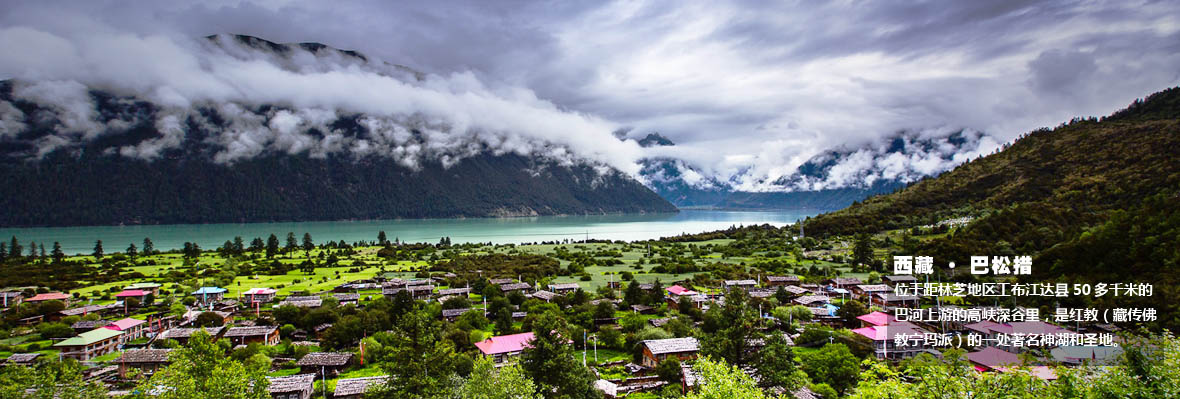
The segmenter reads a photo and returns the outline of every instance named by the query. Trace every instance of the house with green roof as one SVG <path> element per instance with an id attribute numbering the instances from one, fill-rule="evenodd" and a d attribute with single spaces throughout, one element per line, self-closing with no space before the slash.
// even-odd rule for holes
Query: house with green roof
<path id="1" fill-rule="evenodd" d="M 163 286 L 159 283 L 145 282 L 138 282 L 124 287 L 125 290 L 137 290 L 150 291 L 154 297 L 159 295 L 159 289 Z"/>
<path id="2" fill-rule="evenodd" d="M 110 353 L 116 350 L 119 342 L 119 337 L 125 332 L 116 330 L 104 328 L 99 328 L 82 333 L 77 336 L 70 338 L 54 344 L 54 347 L 60 350 L 63 357 L 84 361 Z"/>

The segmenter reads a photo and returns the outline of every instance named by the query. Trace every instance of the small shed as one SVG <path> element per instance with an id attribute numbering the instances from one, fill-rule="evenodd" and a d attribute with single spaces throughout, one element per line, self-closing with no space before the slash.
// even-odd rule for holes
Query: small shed
<path id="1" fill-rule="evenodd" d="M 150 377 L 159 369 L 170 363 L 169 357 L 173 349 L 130 349 L 123 352 L 124 353 L 113 362 L 119 366 L 118 374 L 121 379 L 128 379 L 134 369 L 139 371 L 141 377 Z"/>
<path id="2" fill-rule="evenodd" d="M 299 374 L 297 375 L 282 377 L 267 377 L 269 381 L 268 391 L 273 399 L 310 399 L 313 392 L 314 374 Z"/>
<path id="3" fill-rule="evenodd" d="M 353 358 L 353 354 L 346 352 L 314 352 L 306 355 L 296 363 L 301 369 L 301 373 L 312 374 L 322 378 L 325 374 L 328 378 L 333 378 L 346 368 Z"/>
<path id="4" fill-rule="evenodd" d="M 364 393 L 372 386 L 377 386 L 385 383 L 389 376 L 380 376 L 340 379 L 336 381 L 336 385 L 333 398 L 337 399 L 361 399 Z"/>

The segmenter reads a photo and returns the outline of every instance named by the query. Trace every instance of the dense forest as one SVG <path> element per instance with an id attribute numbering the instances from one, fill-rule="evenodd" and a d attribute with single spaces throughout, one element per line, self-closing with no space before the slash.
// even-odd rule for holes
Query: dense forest
<path id="1" fill-rule="evenodd" d="M 1034 257 L 1034 273 L 1028 280 L 1087 283 L 1148 282 L 1155 284 L 1154 295 L 1130 303 L 1123 297 L 1121 304 L 1157 308 L 1164 325 L 1174 326 L 1180 318 L 1176 277 L 1180 269 L 1180 213 L 1180 123 L 1180 87 L 1153 94 L 1105 118 L 1076 119 L 1057 128 L 1036 130 L 996 153 L 974 160 L 938 177 L 925 180 L 892 194 L 876 196 L 842 210 L 805 221 L 807 235 L 831 237 L 914 229 L 961 217 L 970 221 L 908 248 L 912 254 L 934 256 L 937 265 L 952 261 L 964 264 L 974 255 L 999 256 L 1029 255 Z M 1102 303 L 1072 303 L 1072 305 L 1108 306 Z"/>
<path id="2" fill-rule="evenodd" d="M 447 167 L 439 161 L 422 160 L 416 169 L 388 156 L 327 155 L 268 153 L 230 163 L 216 162 L 217 147 L 208 140 L 215 129 L 228 129 L 232 121 L 218 109 L 202 107 L 182 123 L 186 131 L 181 145 L 164 151 L 159 159 L 147 160 L 119 155 L 120 148 L 164 136 L 156 126 L 156 105 L 92 90 L 91 95 L 100 121 L 124 121 L 125 129 L 107 132 L 80 148 L 66 147 L 39 155 L 36 145 L 52 138 L 62 126 L 37 104 L 12 97 L 13 81 L 0 82 L 0 99 L 20 109 L 26 129 L 15 135 L 0 135 L 0 210 L 0 226 L 49 226 L 329 220 L 665 212 L 676 212 L 675 207 L 620 171 L 589 164 L 569 164 L 511 153 L 496 154 L 486 150 Z M 348 115 L 332 123 L 332 130 L 355 136 L 369 134 L 359 122 L 361 115 Z M 247 111 L 262 117 L 274 113 L 274 107 L 264 106 Z"/>

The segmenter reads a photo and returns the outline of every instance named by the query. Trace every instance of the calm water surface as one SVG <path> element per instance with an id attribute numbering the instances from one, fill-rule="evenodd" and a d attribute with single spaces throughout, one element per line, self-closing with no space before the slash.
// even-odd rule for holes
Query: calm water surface
<path id="1" fill-rule="evenodd" d="M 24 246 L 30 241 L 44 244 L 48 250 L 54 241 L 60 241 L 66 254 L 91 253 L 96 240 L 102 239 L 106 252 L 122 251 L 132 242 L 141 247 L 144 237 L 150 237 L 158 250 L 181 248 L 184 242 L 195 242 L 205 249 L 213 249 L 236 236 L 242 236 L 248 245 L 255 236 L 264 238 L 273 233 L 284 243 L 287 232 L 294 232 L 298 240 L 307 231 L 317 243 L 342 240 L 349 242 L 376 239 L 378 232 L 384 230 L 391 241 L 396 238 L 410 242 L 437 242 L 441 237 L 450 236 L 453 243 L 468 242 L 516 243 L 575 239 L 643 240 L 688 233 L 696 233 L 723 229 L 733 225 L 769 224 L 782 226 L 819 213 L 810 210 L 753 211 L 685 210 L 677 214 L 578 216 L 550 216 L 515 218 L 395 220 L 222 224 L 123 226 L 98 226 L 43 228 L 0 228 L 0 237 L 6 240 L 15 235 Z"/>

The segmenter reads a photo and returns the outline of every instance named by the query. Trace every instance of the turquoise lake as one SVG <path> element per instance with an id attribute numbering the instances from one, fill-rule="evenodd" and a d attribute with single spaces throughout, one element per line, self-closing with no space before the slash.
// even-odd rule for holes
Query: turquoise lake
<path id="1" fill-rule="evenodd" d="M 396 238 L 409 242 L 435 242 L 448 235 L 453 243 L 468 242 L 513 243 L 592 239 L 619 240 L 641 240 L 724 229 L 734 225 L 770 224 L 781 226 L 820 213 L 812 210 L 751 211 L 685 210 L 675 214 L 645 214 L 500 218 L 341 221 L 227 224 L 102 226 L 35 228 L 0 228 L 0 237 L 6 240 L 15 235 L 23 245 L 33 241 L 50 249 L 53 242 L 60 242 L 66 254 L 91 253 L 96 240 L 103 240 L 105 252 L 121 252 L 132 242 L 141 247 L 144 237 L 150 237 L 158 251 L 182 247 L 184 242 L 196 242 L 204 249 L 214 249 L 237 236 L 242 236 L 247 244 L 255 237 L 265 238 L 272 233 L 284 241 L 287 233 L 294 232 L 299 240 L 305 232 L 311 234 L 315 242 L 375 240 L 379 231 L 384 230 L 391 241 Z"/>

